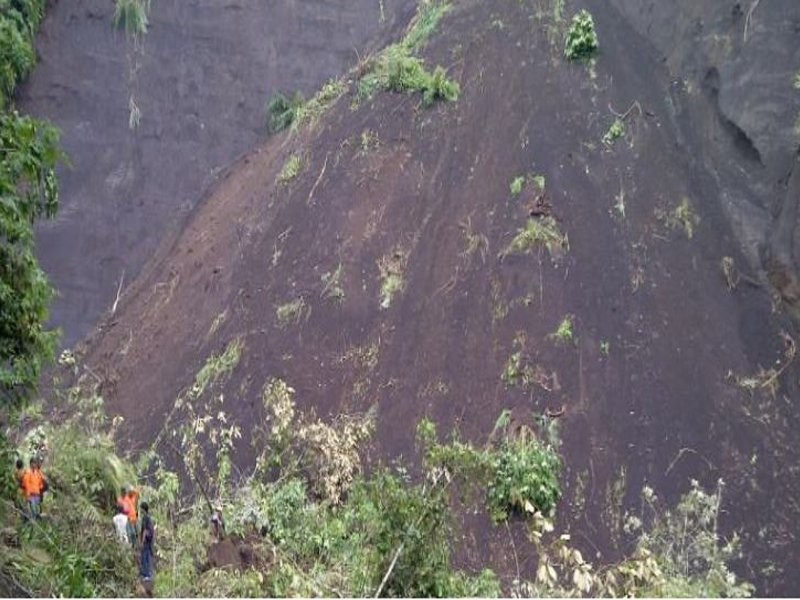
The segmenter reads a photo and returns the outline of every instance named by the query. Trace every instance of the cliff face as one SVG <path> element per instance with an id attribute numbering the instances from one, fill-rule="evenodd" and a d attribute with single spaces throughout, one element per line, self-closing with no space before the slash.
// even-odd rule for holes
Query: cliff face
<path id="1" fill-rule="evenodd" d="M 755 97 L 741 74 L 741 96 L 733 84 L 736 62 L 752 70 L 745 45 L 728 66 L 669 48 L 677 39 L 704 49 L 715 39 L 691 34 L 702 3 L 681 3 L 648 11 L 631 2 L 586 1 L 595 18 L 602 49 L 595 64 L 565 62 L 562 42 L 568 22 L 549 2 L 456 2 L 422 52 L 427 66 L 443 65 L 462 88 L 458 102 L 423 106 L 420 95 L 379 92 L 372 100 L 358 100 L 356 80 L 370 64 L 346 81 L 347 91 L 315 125 L 260 142 L 213 184 L 184 228 L 160 249 L 86 345 L 86 361 L 105 381 L 103 393 L 114 412 L 125 417 L 128 437 L 143 445 L 170 429 L 175 399 L 184 394 L 208 359 L 235 345 L 242 353 L 231 375 L 217 384 L 230 414 L 245 425 L 260 417 L 260 392 L 269 377 L 282 377 L 297 389 L 299 402 L 323 415 L 378 406 L 380 456 L 413 454 L 414 423 L 425 414 L 471 438 L 487 432 L 500 409 L 510 407 L 518 414 L 563 409 L 567 500 L 560 517 L 607 557 L 626 551 L 618 513 L 634 505 L 643 482 L 672 500 L 694 479 L 729 481 L 725 529 L 743 528 L 748 560 L 740 572 L 774 595 L 796 589 L 798 495 L 796 382 L 789 319 L 774 308 L 755 271 L 782 188 L 774 177 L 791 164 L 791 146 L 780 117 L 794 110 L 789 91 L 752 123 L 736 116 Z M 462 549 L 464 561 L 506 542 L 505 533 L 477 523 Z M 730 29 L 732 49 L 741 19 L 728 9 L 703 22 Z M 747 44 L 763 35 L 753 12 Z M 293 156 L 300 161 L 297 177 L 288 177 L 285 167 Z M 647 37 L 649 19 L 663 27 Z M 519 194 L 509 185 L 522 176 Z"/>
<path id="2" fill-rule="evenodd" d="M 274 91 L 313 93 L 327 79 L 341 74 L 414 10 L 414 0 L 341 0 L 260 2 L 256 0 L 153 2 L 149 30 L 137 52 L 112 25 L 113 3 L 103 0 L 53 1 L 37 41 L 39 65 L 17 96 L 22 111 L 48 118 L 61 128 L 71 165 L 60 172 L 61 206 L 57 220 L 40 227 L 38 243 L 40 259 L 60 294 L 52 309 L 53 324 L 64 329 L 64 344 L 71 345 L 88 333 L 102 313 L 112 305 L 122 276 L 126 287 L 165 236 L 177 230 L 223 168 L 265 137 L 265 104 Z M 137 131 L 128 129 L 128 105 L 132 93 L 142 113 Z"/>

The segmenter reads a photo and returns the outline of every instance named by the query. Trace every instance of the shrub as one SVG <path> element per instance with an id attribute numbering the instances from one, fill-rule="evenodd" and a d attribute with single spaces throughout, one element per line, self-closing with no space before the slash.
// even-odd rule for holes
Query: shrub
<path id="1" fill-rule="evenodd" d="M 547 336 L 550 339 L 562 344 L 572 344 L 575 339 L 573 328 L 573 319 L 572 315 L 566 315 L 562 320 L 556 330 Z"/>
<path id="2" fill-rule="evenodd" d="M 287 160 L 278 176 L 278 183 L 282 185 L 286 185 L 297 177 L 301 172 L 303 164 L 302 157 L 297 154 L 292 154 Z"/>
<path id="3" fill-rule="evenodd" d="M 150 0 L 116 0 L 115 11 L 113 19 L 113 23 L 116 28 L 124 30 L 127 35 L 134 38 L 146 34 L 148 25 L 148 19 L 147 15 L 150 5 Z"/>
<path id="4" fill-rule="evenodd" d="M 522 191 L 526 181 L 524 176 L 516 176 L 512 181 L 510 185 L 510 191 L 513 196 L 518 196 Z"/>
<path id="5" fill-rule="evenodd" d="M 494 479 L 488 488 L 488 503 L 491 516 L 495 522 L 505 520 L 511 512 L 530 515 L 538 511 L 545 515 L 552 515 L 561 496 L 559 481 L 561 462 L 553 447 L 536 439 L 531 430 L 522 429 L 523 434 L 513 439 L 504 441 L 497 453 Z"/>
<path id="6" fill-rule="evenodd" d="M 595 54 L 599 47 L 593 19 L 591 14 L 587 10 L 582 10 L 573 16 L 572 23 L 566 38 L 565 56 L 571 60 L 575 60 L 588 58 Z"/>
<path id="7" fill-rule="evenodd" d="M 280 328 L 284 328 L 290 325 L 299 323 L 304 318 L 308 318 L 310 312 L 310 308 L 302 297 L 298 298 L 283 304 L 276 308 L 276 315 L 277 323 Z"/>
<path id="8" fill-rule="evenodd" d="M 603 136 L 602 141 L 605 145 L 610 146 L 618 139 L 623 137 L 626 131 L 624 123 L 621 119 L 617 118 L 612 124 Z"/>
<path id="9" fill-rule="evenodd" d="M 271 98 L 267 106 L 268 120 L 268 128 L 271 133 L 276 133 L 289 127 L 298 120 L 298 116 L 305 102 L 302 92 L 297 91 L 290 99 L 281 92 L 276 92 Z"/>
<path id="10" fill-rule="evenodd" d="M 506 248 L 501 254 L 501 258 L 513 254 L 530 254 L 537 248 L 542 246 L 546 248 L 552 257 L 556 258 L 569 248 L 567 237 L 559 230 L 557 222 L 551 215 L 540 219 L 529 218 L 524 228 L 519 229 L 514 237 Z"/>
<path id="11" fill-rule="evenodd" d="M 23 17 L 18 11 L 12 9 L 7 12 L 0 12 L 0 109 L 11 99 L 16 84 L 23 79 L 31 69 L 35 62 L 32 34 Z"/>
<path id="12" fill-rule="evenodd" d="M 372 70 L 363 77 L 359 83 L 358 94 L 360 99 L 368 99 L 379 89 L 401 93 L 414 92 L 422 92 L 424 105 L 429 106 L 438 100 L 453 101 L 457 100 L 460 93 L 460 87 L 457 82 L 447 78 L 446 71 L 441 67 L 437 67 L 432 74 L 426 70 L 421 59 L 411 55 L 407 47 L 401 44 L 395 44 L 385 49 L 374 62 Z"/>

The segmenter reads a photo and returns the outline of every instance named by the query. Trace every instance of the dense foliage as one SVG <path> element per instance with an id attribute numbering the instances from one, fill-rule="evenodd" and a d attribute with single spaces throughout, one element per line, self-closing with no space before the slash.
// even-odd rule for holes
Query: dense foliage
<path id="1" fill-rule="evenodd" d="M 54 169 L 62 156 L 58 146 L 58 131 L 48 124 L 8 109 L 16 83 L 25 77 L 34 64 L 33 34 L 43 15 L 45 0 L 0 0 L 0 109 L 0 186 L 0 397 L 3 406 L 18 405 L 38 379 L 43 364 L 52 357 L 57 333 L 45 329 L 49 305 L 53 292 L 35 257 L 33 226 L 35 220 L 54 216 L 58 202 L 58 187 Z"/>
<path id="2" fill-rule="evenodd" d="M 591 14 L 586 10 L 582 10 L 573 16 L 572 22 L 566 38 L 565 55 L 569 60 L 575 60 L 589 58 L 597 52 L 599 46 L 593 18 Z"/>

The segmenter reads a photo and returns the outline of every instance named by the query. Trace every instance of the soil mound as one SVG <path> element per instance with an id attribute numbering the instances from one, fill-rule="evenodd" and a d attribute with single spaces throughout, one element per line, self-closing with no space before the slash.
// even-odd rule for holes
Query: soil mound
<path id="1" fill-rule="evenodd" d="M 725 205 L 726 189 L 706 168 L 704 134 L 682 110 L 692 104 L 691 93 L 676 83 L 657 51 L 605 2 L 590 2 L 602 48 L 595 63 L 569 63 L 563 59 L 564 18 L 533 3 L 463 1 L 454 5 L 422 52 L 427 66 L 443 65 L 462 88 L 458 101 L 425 107 L 419 94 L 382 93 L 358 102 L 356 81 L 315 126 L 270 139 L 239 160 L 208 192 L 205 200 L 174 241 L 163 246 L 87 344 L 87 364 L 106 381 L 103 392 L 110 409 L 124 417 L 129 436 L 144 446 L 168 426 L 172 407 L 209 358 L 236 344 L 241 356 L 231 374 L 218 384 L 229 414 L 243 424 L 259 418 L 261 389 L 270 377 L 283 377 L 296 389 L 299 402 L 323 415 L 379 407 L 378 445 L 384 456 L 411 455 L 415 421 L 425 414 L 473 439 L 487 434 L 501 408 L 559 412 L 568 471 L 562 517 L 590 553 L 610 557 L 627 550 L 621 525 L 623 510 L 638 506 L 638 493 L 646 481 L 671 502 L 696 478 L 709 485 L 720 477 L 728 481 L 726 529 L 743 527 L 748 564 L 741 566 L 742 576 L 765 583 L 760 591 L 773 595 L 797 588 L 798 440 L 797 379 L 790 345 L 780 333 L 792 329 L 752 271 Z M 464 543 L 463 561 L 507 543 L 506 533 L 485 528 Z M 747 165 L 749 154 L 721 153 L 732 164 Z"/>

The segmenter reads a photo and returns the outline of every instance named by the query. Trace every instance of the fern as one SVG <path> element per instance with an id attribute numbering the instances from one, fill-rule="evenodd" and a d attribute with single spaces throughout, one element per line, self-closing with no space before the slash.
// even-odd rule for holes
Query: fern
<path id="1" fill-rule="evenodd" d="M 127 35 L 134 38 L 146 34 L 149 22 L 147 17 L 150 7 L 150 0 L 117 0 L 114 14 L 113 23 L 116 28 L 124 30 Z"/>

